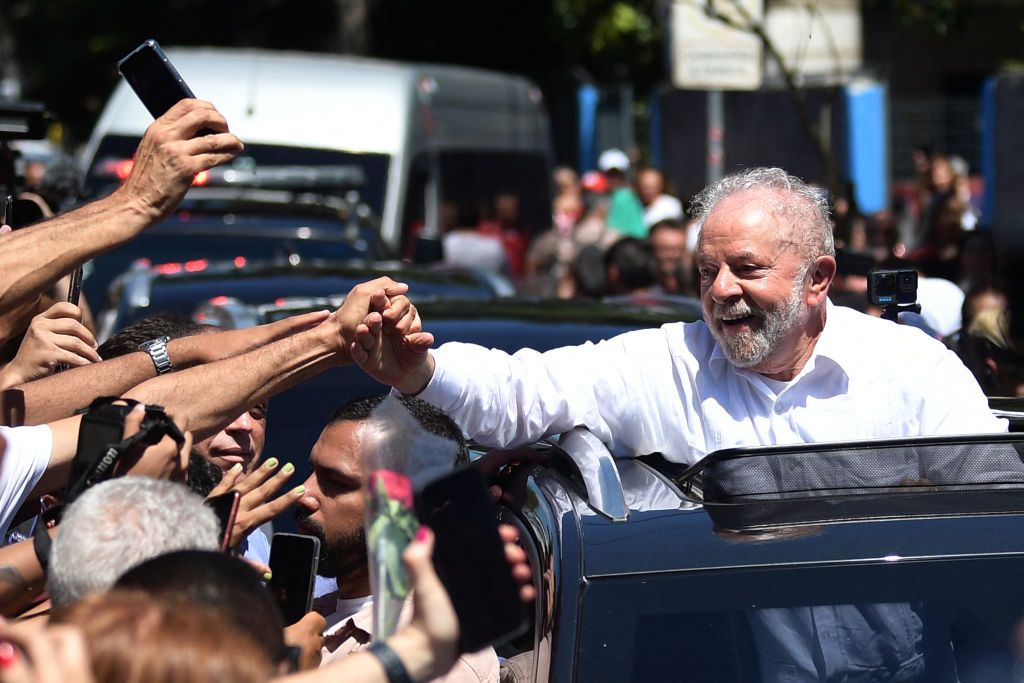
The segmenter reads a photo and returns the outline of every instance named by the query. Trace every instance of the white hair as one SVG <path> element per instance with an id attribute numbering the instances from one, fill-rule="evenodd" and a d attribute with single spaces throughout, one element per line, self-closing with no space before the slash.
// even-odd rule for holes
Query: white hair
<path id="1" fill-rule="evenodd" d="M 90 594 L 109 590 L 124 572 L 151 558 L 177 550 L 218 550 L 220 543 L 220 524 L 212 509 L 203 504 L 203 499 L 180 484 L 144 477 L 122 477 L 101 483 L 87 490 L 66 510 L 53 543 L 47 585 L 55 606 L 70 604 Z"/>
<path id="2" fill-rule="evenodd" d="M 691 216 L 696 220 L 698 231 L 719 202 L 728 197 L 742 192 L 765 191 L 790 195 L 767 207 L 770 212 L 785 219 L 792 229 L 788 238 L 807 262 L 807 267 L 816 258 L 823 255 L 836 256 L 827 193 L 822 189 L 813 186 L 779 168 L 760 167 L 749 169 L 723 178 L 704 189 L 693 198 L 691 205 Z"/>

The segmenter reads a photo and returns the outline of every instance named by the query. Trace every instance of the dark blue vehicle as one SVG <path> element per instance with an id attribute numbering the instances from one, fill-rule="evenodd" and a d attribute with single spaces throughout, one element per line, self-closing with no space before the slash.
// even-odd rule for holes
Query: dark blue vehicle
<path id="1" fill-rule="evenodd" d="M 530 634 L 503 648 L 512 681 L 678 681 L 746 683 L 785 681 L 910 681 L 1019 682 L 1024 638 L 1024 593 L 1018 588 L 1024 560 L 1024 435 L 1012 435 L 753 449 L 714 454 L 687 470 L 654 456 L 614 460 L 592 434 L 575 432 L 562 437 L 559 444 L 535 445 L 552 459 L 524 477 L 518 503 L 502 508 L 503 519 L 518 526 L 532 564 L 538 596 Z M 734 466 L 761 474 L 807 468 L 824 477 L 817 488 L 785 487 L 786 479 L 766 476 L 734 482 Z M 941 482 L 893 476 L 910 458 L 922 472 L 930 462 L 969 464 L 949 471 Z M 599 463 L 599 476 L 582 477 L 576 460 Z"/>

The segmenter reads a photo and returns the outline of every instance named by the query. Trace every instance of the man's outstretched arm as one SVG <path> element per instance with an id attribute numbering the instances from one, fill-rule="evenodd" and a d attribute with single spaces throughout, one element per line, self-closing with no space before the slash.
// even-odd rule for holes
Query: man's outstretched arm
<path id="1" fill-rule="evenodd" d="M 384 277 L 357 286 L 346 296 L 343 306 L 315 328 L 280 340 L 261 348 L 205 365 L 154 378 L 132 389 L 126 396 L 148 403 L 164 405 L 169 411 L 186 416 L 197 440 L 201 440 L 229 424 L 245 408 L 283 391 L 329 368 L 351 363 L 349 351 L 357 327 L 371 309 L 384 311 L 384 315 L 396 320 L 399 330 L 414 332 L 418 323 L 408 313 L 413 310 L 404 294 L 408 287 Z"/>
<path id="2" fill-rule="evenodd" d="M 228 132 L 227 122 L 210 103 L 187 98 L 178 103 L 148 128 L 137 150 L 133 170 L 123 186 L 109 196 L 34 226 L 1 237 L 0 262 L 0 312 L 9 310 L 48 288 L 61 277 L 89 259 L 129 240 L 167 215 L 176 207 L 198 173 L 231 160 L 243 149 L 242 141 Z M 218 133 L 194 138 L 195 133 L 207 127 Z"/>
<path id="3" fill-rule="evenodd" d="M 143 382 L 156 377 L 155 366 L 148 354 L 140 352 L 73 369 L 0 392 L 0 424 L 11 426 L 42 424 L 70 416 L 79 408 L 86 406 L 96 397 L 121 395 Z M 245 329 L 194 335 L 172 340 L 168 344 L 168 353 L 175 370 L 213 362 L 267 345 L 272 342 L 312 328 L 324 321 L 330 315 L 326 310 L 287 318 L 270 324 Z"/>

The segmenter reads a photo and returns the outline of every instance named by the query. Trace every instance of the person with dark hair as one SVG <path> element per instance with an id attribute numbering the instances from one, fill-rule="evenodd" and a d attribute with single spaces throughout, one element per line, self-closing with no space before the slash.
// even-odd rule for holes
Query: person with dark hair
<path id="1" fill-rule="evenodd" d="M 214 328 L 194 322 L 182 315 L 170 313 L 158 313 L 146 317 L 131 324 L 116 332 L 100 345 L 97 350 L 102 359 L 107 360 L 138 352 L 140 346 L 146 342 L 165 336 L 172 340 L 214 330 Z"/>
<path id="2" fill-rule="evenodd" d="M 649 235 L 657 272 L 658 283 L 667 294 L 694 295 L 692 269 L 692 256 L 687 247 L 687 228 L 684 220 L 666 219 L 657 222 L 652 225 Z"/>
<path id="3" fill-rule="evenodd" d="M 507 270 L 507 256 L 500 237 L 479 232 L 477 228 L 479 221 L 479 208 L 471 201 L 464 200 L 458 203 L 455 224 L 451 230 L 442 235 L 443 262 L 447 265 L 469 268 L 480 268 L 496 272 L 501 272 Z"/>
<path id="4" fill-rule="evenodd" d="M 650 227 L 664 221 L 682 221 L 684 217 L 681 201 L 666 192 L 666 182 L 664 173 L 660 169 L 653 167 L 645 167 L 638 172 L 636 184 L 638 196 L 644 207 L 644 221 Z"/>
<path id="5" fill-rule="evenodd" d="M 276 673 L 273 661 L 262 645 L 221 611 L 196 604 L 176 604 L 152 599 L 147 593 L 131 591 L 115 591 L 102 595 L 92 596 L 53 614 L 53 624 L 77 626 L 82 630 L 95 683 L 267 683 Z"/>
<path id="6" fill-rule="evenodd" d="M 647 294 L 656 283 L 654 257 L 649 243 L 636 238 L 624 237 L 616 242 L 605 252 L 604 259 L 606 278 L 606 295 L 613 296 Z"/>
<path id="7" fill-rule="evenodd" d="M 644 220 L 644 210 L 640 200 L 631 187 L 628 176 L 630 165 L 628 156 L 621 150 L 613 148 L 601 153 L 597 164 L 608 182 L 609 190 L 609 201 L 607 217 L 607 226 L 625 236 L 643 238 L 647 236 L 648 227 Z"/>
<path id="8" fill-rule="evenodd" d="M 284 660 L 287 654 L 283 631 L 284 625 L 278 610 L 257 572 L 249 563 L 221 552 L 197 550 L 181 550 L 160 555 L 139 564 L 125 573 L 116 582 L 113 588 L 143 592 L 148 596 L 174 605 L 184 603 L 194 604 L 218 612 L 239 629 L 249 634 L 264 650 L 266 655 L 275 663 Z"/>
<path id="9" fill-rule="evenodd" d="M 371 591 L 364 523 L 363 474 L 360 446 L 362 428 L 385 397 L 353 399 L 340 406 L 332 415 L 311 452 L 312 473 L 305 483 L 305 493 L 297 503 L 296 517 L 300 531 L 319 537 L 321 543 L 319 574 L 337 579 L 338 588 L 332 608 L 326 614 L 324 664 L 365 648 L 369 644 L 373 599 Z M 453 442 L 452 466 L 468 461 L 468 451 L 461 431 L 443 412 L 414 397 L 398 397 L 400 402 L 425 431 Z M 444 681 L 497 681 L 498 663 L 493 650 L 489 649 L 462 657 Z"/>

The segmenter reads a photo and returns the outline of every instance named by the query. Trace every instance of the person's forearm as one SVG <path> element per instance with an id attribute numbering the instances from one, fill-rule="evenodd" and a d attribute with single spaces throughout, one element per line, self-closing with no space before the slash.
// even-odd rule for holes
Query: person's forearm
<path id="1" fill-rule="evenodd" d="M 89 259 L 131 239 L 145 228 L 153 219 L 136 203 L 116 192 L 110 196 L 85 205 L 78 209 L 31 227 L 5 236 L 0 254 L 0 273 L 4 274 L 0 282 L 0 311 L 7 311 L 50 287 L 60 278 Z"/>
<path id="2" fill-rule="evenodd" d="M 30 539 L 0 548 L 0 614 L 7 617 L 14 616 L 34 601 L 43 591 L 45 584 L 45 574 L 35 554 L 32 540 Z M 55 534 L 55 528 L 48 531 L 52 538 Z"/>
<path id="3" fill-rule="evenodd" d="M 156 376 L 155 365 L 147 353 L 137 352 L 106 361 L 75 368 L 9 389 L 0 394 L 0 422 L 8 426 L 32 425 L 41 424 L 67 417 L 99 396 L 119 396 L 141 383 Z M 168 353 L 174 367 L 186 367 L 204 362 L 215 342 L 214 335 L 199 335 L 173 340 L 168 343 Z"/>
<path id="4" fill-rule="evenodd" d="M 42 424 L 67 417 L 99 396 L 119 396 L 143 382 L 156 377 L 155 365 L 147 353 L 140 352 L 73 369 L 28 383 L 14 386 L 0 393 L 0 424 L 11 426 Z M 325 311 L 291 317 L 274 323 L 243 329 L 193 335 L 172 340 L 166 345 L 173 369 L 181 370 L 249 351 L 322 322 L 329 314 Z M 5 387 L 0 377 L 0 389 Z"/>
<path id="5" fill-rule="evenodd" d="M 261 348 L 209 364 L 153 378 L 132 389 L 126 396 L 143 402 L 163 405 L 170 414 L 188 417 L 188 427 L 198 440 L 215 433 L 233 420 L 245 409 L 331 367 L 349 362 L 347 353 L 339 351 L 339 345 L 328 330 L 320 327 L 283 339 Z"/>

